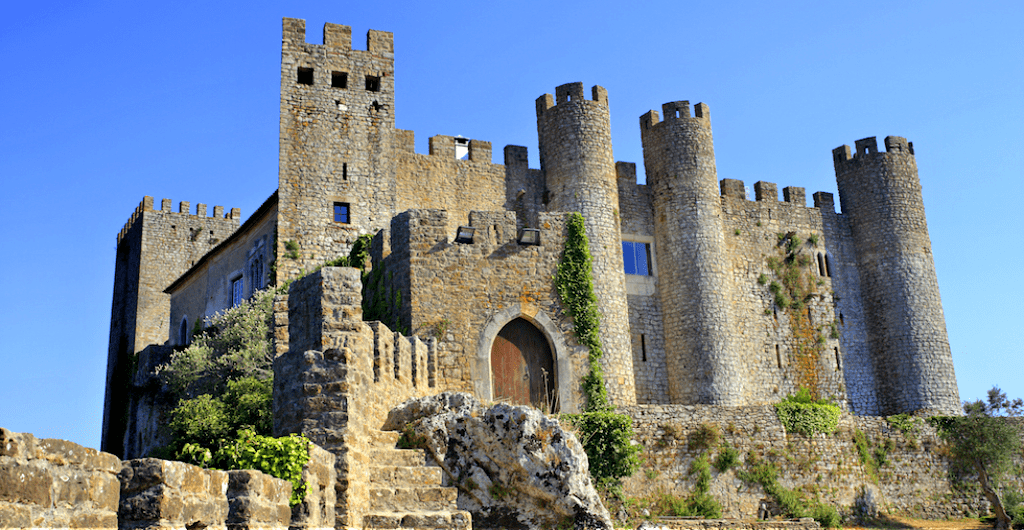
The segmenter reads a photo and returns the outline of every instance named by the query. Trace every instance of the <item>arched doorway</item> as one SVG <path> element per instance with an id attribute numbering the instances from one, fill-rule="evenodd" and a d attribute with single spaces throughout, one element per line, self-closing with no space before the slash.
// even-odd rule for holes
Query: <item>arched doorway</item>
<path id="1" fill-rule="evenodd" d="M 493 398 L 519 404 L 527 404 L 547 412 L 554 412 L 557 407 L 557 382 L 551 349 L 546 338 L 533 324 L 522 318 L 516 318 L 504 326 L 497 334 L 491 348 L 491 363 L 494 385 Z"/>

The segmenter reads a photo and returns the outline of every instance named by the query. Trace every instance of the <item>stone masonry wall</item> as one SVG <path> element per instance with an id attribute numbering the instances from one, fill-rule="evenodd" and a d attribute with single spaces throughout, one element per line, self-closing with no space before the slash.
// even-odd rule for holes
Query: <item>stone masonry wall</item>
<path id="1" fill-rule="evenodd" d="M 636 395 L 622 254 L 617 174 L 612 149 L 607 91 L 599 86 L 592 87 L 592 99 L 584 98 L 583 84 L 578 82 L 557 86 L 555 96 L 547 94 L 537 99 L 536 106 L 541 167 L 549 193 L 548 212 L 579 212 L 584 218 L 591 253 L 595 295 L 600 316 L 600 335 L 603 351 L 601 362 L 611 403 L 626 405 L 636 404 Z"/>
<path id="2" fill-rule="evenodd" d="M 127 371 L 134 363 L 132 356 L 150 345 L 165 343 L 168 339 L 170 314 L 170 296 L 163 291 L 167 287 L 212 248 L 232 234 L 239 226 L 241 214 L 239 209 L 233 208 L 226 215 L 222 206 L 213 207 L 213 217 L 208 217 L 206 204 L 198 204 L 193 215 L 189 201 L 181 201 L 177 212 L 172 212 L 172 200 L 162 199 L 159 209 L 155 209 L 153 198 L 146 196 L 119 234 L 116 271 L 124 271 L 115 275 L 114 295 L 112 306 L 110 342 L 108 348 L 107 378 L 102 449 L 122 455 L 123 446 L 125 408 L 130 400 L 124 388 L 132 374 Z"/>
<path id="3" fill-rule="evenodd" d="M 773 183 L 758 182 L 755 186 L 758 192 L 756 201 L 745 200 L 743 181 L 727 179 L 721 181 L 724 239 L 730 262 L 730 284 L 729 307 L 733 346 L 747 365 L 742 403 L 751 404 L 775 402 L 805 386 L 816 395 L 845 400 L 845 390 L 840 339 L 832 337 L 831 324 L 837 321 L 831 279 L 821 266 L 828 244 L 823 230 L 820 210 L 805 206 L 803 188 L 785 188 L 785 202 L 778 202 Z M 812 294 L 800 309 L 778 307 L 769 288 L 772 282 L 783 283 L 768 266 L 768 259 L 785 260 L 787 239 L 780 239 L 779 234 L 800 238 L 799 255 L 807 256 L 809 264 L 799 268 L 801 280 L 810 286 Z M 859 293 L 841 293 L 840 296 L 859 296 Z M 844 334 L 850 327 L 846 326 L 837 331 Z M 812 236 L 818 238 L 816 245 L 809 240 Z"/>
<path id="4" fill-rule="evenodd" d="M 504 148 L 505 184 L 506 199 L 504 207 L 495 209 L 516 212 L 517 228 L 537 228 L 539 224 L 539 213 L 545 211 L 545 204 L 546 188 L 543 174 L 540 170 L 528 168 L 528 148 L 521 146 L 509 145 Z"/>
<path id="5" fill-rule="evenodd" d="M 505 203 L 505 167 L 492 163 L 491 142 L 438 135 L 429 139 L 430 151 L 428 155 L 417 154 L 410 149 L 395 148 L 397 189 L 396 213 L 411 209 L 441 209 L 449 211 L 449 232 L 454 233 L 458 226 L 468 224 L 470 210 L 501 210 Z M 468 158 L 464 160 L 456 159 L 456 141 L 465 142 L 464 148 L 468 149 Z M 413 138 L 412 131 L 402 131 L 407 133 L 403 139 L 411 143 Z"/>
<path id="6" fill-rule="evenodd" d="M 848 514 L 857 500 L 868 489 L 874 494 L 882 509 L 889 512 L 933 519 L 983 514 L 987 512 L 987 506 L 972 477 L 963 477 L 963 484 L 952 481 L 946 447 L 931 427 L 920 420 L 919 433 L 908 435 L 889 425 L 885 417 L 841 415 L 837 432 L 827 436 L 819 434 L 812 437 L 786 433 L 771 405 L 730 408 L 677 405 L 657 406 L 651 405 L 619 409 L 634 419 L 635 440 L 644 447 L 642 470 L 624 481 L 624 492 L 629 497 L 643 497 L 661 493 L 687 496 L 694 490 L 694 477 L 689 473 L 690 465 L 701 452 L 688 447 L 689 436 L 703 424 L 714 425 L 722 435 L 722 441 L 739 450 L 741 457 L 740 469 L 748 469 L 752 454 L 777 465 L 779 484 L 837 507 Z M 723 514 L 728 517 L 752 517 L 756 515 L 760 499 L 767 497 L 760 486 L 747 484 L 738 477 L 735 469 L 720 473 L 713 467 L 710 494 L 723 504 Z M 861 461 L 852 436 L 859 429 L 870 441 L 870 451 L 890 443 L 885 464 L 878 468 L 876 480 Z M 1017 487 L 1024 487 L 1024 479 L 1015 476 Z M 711 448 L 712 462 L 720 449 Z"/>
<path id="7" fill-rule="evenodd" d="M 392 143 L 394 136 L 394 51 L 392 33 L 372 30 L 368 31 L 365 50 L 353 50 L 351 27 L 327 23 L 324 27 L 323 45 L 305 43 L 305 21 L 286 18 L 283 23 L 281 74 L 279 184 L 280 211 L 277 256 L 284 256 L 286 242 L 295 240 L 300 246 L 298 259 L 282 260 L 278 265 L 278 281 L 285 281 L 296 277 L 301 269 L 310 270 L 327 260 L 346 254 L 357 236 L 384 229 L 394 214 L 397 193 Z M 334 207 L 335 202 L 348 204 L 349 222 L 335 222 Z"/>
<path id="8" fill-rule="evenodd" d="M 363 514 L 369 506 L 370 451 L 373 447 L 371 433 L 383 425 L 389 411 L 406 399 L 436 393 L 428 381 L 430 353 L 427 345 L 418 339 L 401 336 L 379 323 L 362 322 L 360 272 L 353 268 L 324 268 L 293 283 L 289 295 L 289 351 L 275 359 L 274 434 L 302 433 L 336 456 L 336 527 L 352 527 L 361 524 Z"/>
<path id="9" fill-rule="evenodd" d="M 565 314 L 552 281 L 564 247 L 565 214 L 539 214 L 540 245 L 521 245 L 517 242 L 516 221 L 514 212 L 470 212 L 470 224 L 477 229 L 472 243 L 454 243 L 447 212 L 440 210 L 410 210 L 397 216 L 392 226 L 390 248 L 395 250 L 383 261 L 376 257 L 374 267 L 384 267 L 389 299 L 395 289 L 402 291 L 401 324 L 422 336 L 434 335 L 443 330 L 437 345 L 437 384 L 439 389 L 471 392 L 483 400 L 499 399 L 492 392 L 490 357 L 492 344 L 498 331 L 514 318 L 524 318 L 542 331 L 552 347 L 560 408 L 564 411 L 576 411 L 580 403 L 578 379 L 586 368 L 586 353 L 572 341 L 572 320 Z"/>
<path id="10" fill-rule="evenodd" d="M 118 529 L 119 484 L 117 474 L 120 470 L 120 460 L 113 455 L 62 440 L 50 439 L 37 439 L 31 434 L 15 433 L 0 427 L 0 528 L 55 528 Z"/>

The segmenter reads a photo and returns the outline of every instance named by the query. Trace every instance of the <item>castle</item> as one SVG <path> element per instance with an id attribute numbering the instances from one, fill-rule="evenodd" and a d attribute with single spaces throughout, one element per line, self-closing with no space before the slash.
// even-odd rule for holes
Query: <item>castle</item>
<path id="1" fill-rule="evenodd" d="M 147 392 L 146 372 L 166 357 L 168 348 L 186 344 L 197 323 L 269 286 L 278 285 L 347 252 L 360 235 L 371 234 L 372 286 L 377 318 L 392 329 L 429 339 L 428 377 L 435 389 L 468 391 L 485 400 L 507 399 L 571 412 L 582 407 L 579 380 L 588 370 L 586 351 L 575 342 L 572 322 L 552 282 L 566 241 L 567 213 L 583 215 L 590 247 L 604 355 L 601 361 L 612 403 L 624 407 L 649 404 L 757 405 L 775 402 L 802 387 L 837 400 L 858 416 L 923 410 L 957 413 L 959 400 L 930 245 L 912 142 L 888 136 L 881 152 L 874 137 L 832 151 L 843 213 L 836 213 L 832 193 L 817 192 L 808 208 L 803 187 L 785 187 L 780 202 L 776 183 L 754 183 L 755 200 L 748 200 L 743 181 L 717 178 L 709 106 L 672 101 L 639 117 L 647 185 L 638 185 L 635 164 L 614 161 L 606 90 L 597 85 L 586 95 L 582 83 L 565 84 L 536 100 L 541 169 L 529 168 L 525 146 L 505 146 L 503 164 L 493 164 L 490 142 L 449 136 L 431 136 L 429 155 L 414 152 L 414 132 L 395 129 L 393 34 L 370 30 L 365 50 L 353 50 L 350 27 L 326 23 L 322 45 L 305 43 L 305 21 L 284 19 L 281 61 L 279 188 L 242 224 L 240 210 L 179 203 L 145 197 L 118 235 L 109 348 L 102 449 L 126 458 L 143 455 L 160 417 Z M 286 331 L 277 334 L 279 352 L 288 350 Z"/>

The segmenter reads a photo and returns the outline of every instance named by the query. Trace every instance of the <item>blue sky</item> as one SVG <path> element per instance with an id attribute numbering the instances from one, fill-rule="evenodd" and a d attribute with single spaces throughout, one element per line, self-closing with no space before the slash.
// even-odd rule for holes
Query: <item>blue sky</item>
<path id="1" fill-rule="evenodd" d="M 961 398 L 977 398 L 997 384 L 1012 397 L 1024 397 L 1024 281 L 1021 195 L 1024 183 L 1024 4 L 1018 2 L 677 2 L 530 2 L 115 2 L 21 2 L 7 6 L 0 27 L 0 116 L 0 223 L 6 258 L 0 262 L 4 301 L 0 306 L 0 427 L 99 446 L 116 234 L 144 195 L 241 208 L 245 218 L 276 188 L 281 17 L 305 18 L 309 42 L 319 42 L 324 21 L 352 26 L 355 46 L 363 49 L 368 28 L 395 32 L 396 54 L 396 124 L 416 132 L 417 151 L 426 153 L 427 137 L 442 133 L 492 141 L 496 163 L 505 144 L 528 145 L 532 167 L 538 167 L 534 99 L 564 83 L 602 84 L 609 91 L 615 159 L 642 163 L 638 116 L 668 101 L 685 99 L 710 105 L 719 177 L 806 187 L 808 198 L 815 190 L 837 192 L 830 150 L 868 136 L 900 135 L 914 143 Z"/>

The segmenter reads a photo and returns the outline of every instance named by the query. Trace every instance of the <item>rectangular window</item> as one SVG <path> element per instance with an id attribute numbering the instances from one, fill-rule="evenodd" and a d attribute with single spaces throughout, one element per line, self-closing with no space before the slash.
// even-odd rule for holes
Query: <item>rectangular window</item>
<path id="1" fill-rule="evenodd" d="M 650 258 L 650 244 L 646 243 L 629 241 L 622 241 L 624 268 L 626 274 L 646 276 L 651 275 Z"/>
<path id="2" fill-rule="evenodd" d="M 305 85 L 314 85 L 314 72 L 313 68 L 299 67 L 297 71 L 297 83 Z"/>
<path id="3" fill-rule="evenodd" d="M 350 214 L 349 203 L 335 202 L 334 205 L 334 222 L 348 224 L 350 223 Z"/>
<path id="4" fill-rule="evenodd" d="M 347 72 L 332 71 L 332 88 L 339 88 L 343 89 L 347 88 Z"/>
<path id="5" fill-rule="evenodd" d="M 238 278 L 234 280 L 233 279 L 231 284 L 232 296 L 232 307 L 239 305 L 243 299 L 243 282 L 242 278 Z"/>
<path id="6" fill-rule="evenodd" d="M 380 89 L 380 77 L 376 76 L 369 76 L 369 75 L 365 77 L 365 88 L 367 91 L 378 92 Z"/>

